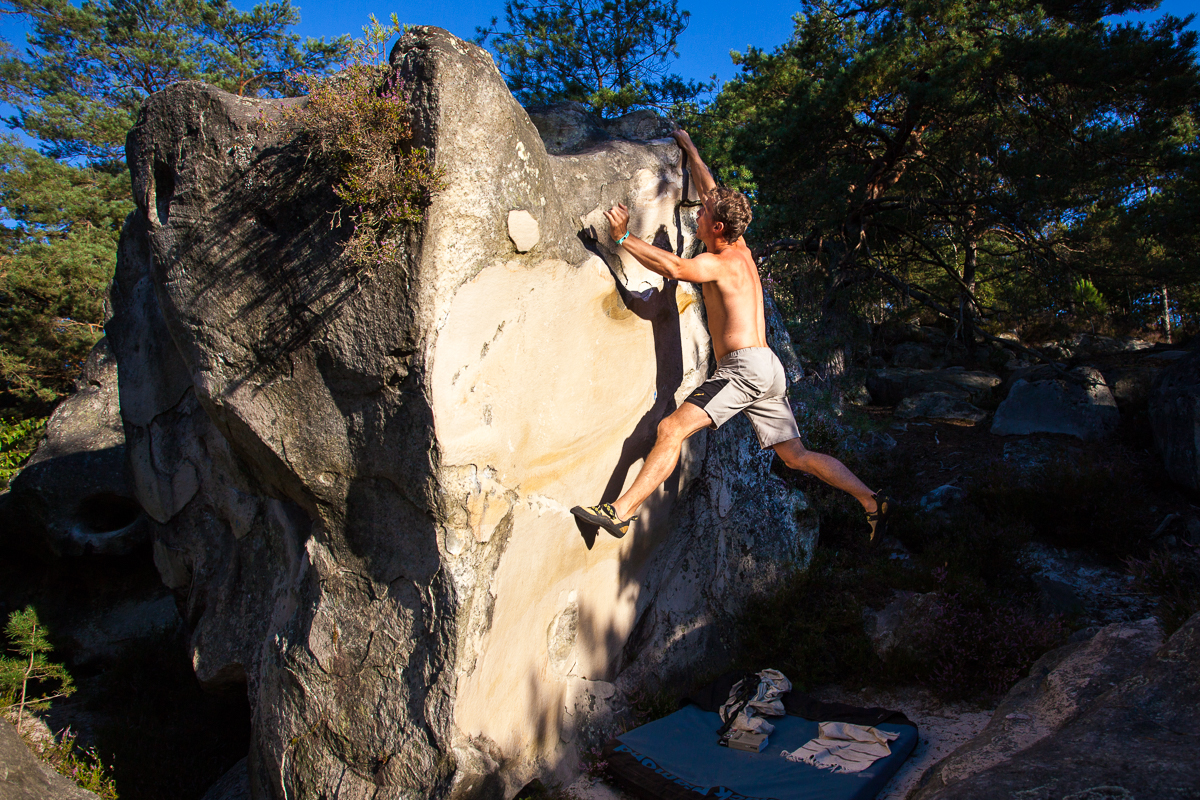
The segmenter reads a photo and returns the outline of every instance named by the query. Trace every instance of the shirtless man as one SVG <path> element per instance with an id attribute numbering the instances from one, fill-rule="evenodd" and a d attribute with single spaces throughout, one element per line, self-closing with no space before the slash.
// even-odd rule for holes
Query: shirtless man
<path id="1" fill-rule="evenodd" d="M 873 539 L 890 512 L 887 498 L 872 491 L 836 458 L 807 450 L 800 441 L 798 427 L 786 397 L 786 378 L 780 361 L 767 344 L 763 292 L 756 264 L 742 236 L 752 218 L 748 200 L 738 191 L 718 187 L 687 133 L 678 129 L 672 135 L 686 155 L 703 204 L 696 215 L 697 234 L 708 250 L 692 259 L 683 259 L 628 234 L 629 209 L 619 204 L 605 213 L 612 238 L 648 269 L 667 278 L 701 284 L 717 369 L 713 375 L 657 426 L 657 440 L 632 485 L 615 502 L 570 509 L 575 516 L 620 538 L 626 534 L 638 508 L 676 469 L 683 441 L 705 427 L 717 428 L 740 411 L 748 415 L 762 448 L 773 448 L 788 467 L 808 473 L 850 494 L 865 508 Z"/>

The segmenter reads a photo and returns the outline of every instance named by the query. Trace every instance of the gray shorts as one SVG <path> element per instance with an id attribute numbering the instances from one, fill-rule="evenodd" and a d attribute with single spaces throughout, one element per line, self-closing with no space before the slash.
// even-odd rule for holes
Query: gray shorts
<path id="1" fill-rule="evenodd" d="M 718 428 L 741 410 L 747 415 L 763 449 L 800 437 L 794 415 L 786 398 L 787 381 L 782 364 L 769 347 L 754 347 L 730 352 L 718 361 L 717 371 L 685 400 L 703 409 L 713 421 L 713 429 Z"/>

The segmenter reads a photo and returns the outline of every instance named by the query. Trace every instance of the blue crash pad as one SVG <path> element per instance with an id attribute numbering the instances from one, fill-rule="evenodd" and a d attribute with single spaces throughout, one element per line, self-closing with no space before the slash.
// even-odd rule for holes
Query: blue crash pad
<path id="1" fill-rule="evenodd" d="M 818 735 L 818 722 L 791 715 L 768 720 L 776 726 L 764 751 L 754 754 L 718 746 L 716 732 L 722 725 L 719 715 L 690 705 L 670 715 L 616 737 L 613 753 L 631 754 L 646 771 L 670 782 L 670 787 L 655 779 L 660 790 L 646 789 L 650 784 L 637 776 L 621 775 L 622 783 L 644 797 L 648 795 L 677 798 L 706 796 L 719 800 L 764 799 L 783 800 L 872 800 L 900 767 L 917 743 L 917 729 L 911 725 L 880 723 L 877 728 L 900 735 L 890 746 L 892 754 L 859 773 L 838 773 L 782 758 L 781 752 L 797 749 Z"/>

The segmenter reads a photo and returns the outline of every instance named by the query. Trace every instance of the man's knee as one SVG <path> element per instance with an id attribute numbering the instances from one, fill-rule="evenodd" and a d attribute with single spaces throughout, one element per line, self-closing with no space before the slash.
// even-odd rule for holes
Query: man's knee
<path id="1" fill-rule="evenodd" d="M 799 470 L 804 470 L 808 463 L 810 453 L 797 438 L 781 444 L 775 448 L 776 451 L 785 465 L 792 469 Z"/>

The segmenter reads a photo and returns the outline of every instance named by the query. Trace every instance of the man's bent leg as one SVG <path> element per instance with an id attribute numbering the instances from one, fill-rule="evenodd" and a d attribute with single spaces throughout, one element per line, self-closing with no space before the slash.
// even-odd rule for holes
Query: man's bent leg
<path id="1" fill-rule="evenodd" d="M 839 460 L 831 456 L 807 450 L 798 437 L 776 445 L 773 448 L 787 466 L 793 469 L 813 475 L 830 485 L 847 492 L 856 498 L 869 514 L 878 510 L 874 492 L 870 489 Z"/>
<path id="2" fill-rule="evenodd" d="M 684 402 L 678 409 L 659 423 L 656 442 L 633 483 L 612 505 L 621 520 L 628 520 L 649 496 L 671 475 L 678 463 L 683 441 L 698 431 L 711 425 L 713 421 L 704 410 L 690 402 Z"/>

